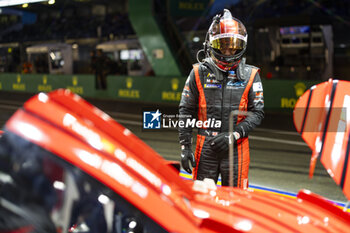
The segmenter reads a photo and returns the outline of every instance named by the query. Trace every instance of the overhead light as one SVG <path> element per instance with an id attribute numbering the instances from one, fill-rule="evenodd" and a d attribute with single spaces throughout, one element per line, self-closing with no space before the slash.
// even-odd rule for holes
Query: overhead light
<path id="1" fill-rule="evenodd" d="M 22 8 L 27 8 L 28 7 L 28 3 L 24 3 L 22 6 Z"/>
<path id="2" fill-rule="evenodd" d="M 4 7 L 16 5 L 20 5 L 32 3 L 39 2 L 43 2 L 48 0 L 0 0 L 0 7 Z"/>
<path id="3" fill-rule="evenodd" d="M 55 0 L 49 0 L 48 3 L 50 5 L 55 4 Z"/>

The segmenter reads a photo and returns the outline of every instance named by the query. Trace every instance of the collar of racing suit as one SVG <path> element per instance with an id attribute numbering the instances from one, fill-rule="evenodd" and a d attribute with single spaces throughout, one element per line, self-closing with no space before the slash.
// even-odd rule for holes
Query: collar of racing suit
<path id="1" fill-rule="evenodd" d="M 203 64 L 208 67 L 209 71 L 210 69 L 214 75 L 216 80 L 221 81 L 222 81 L 227 74 L 227 71 L 222 71 L 216 68 L 215 65 L 211 59 L 212 58 L 207 58 L 205 59 Z M 237 75 L 237 79 L 244 82 L 247 77 L 250 78 L 246 75 L 244 75 L 244 72 L 248 72 L 248 67 L 246 67 L 246 59 L 247 58 L 243 57 L 237 68 L 235 70 Z"/>

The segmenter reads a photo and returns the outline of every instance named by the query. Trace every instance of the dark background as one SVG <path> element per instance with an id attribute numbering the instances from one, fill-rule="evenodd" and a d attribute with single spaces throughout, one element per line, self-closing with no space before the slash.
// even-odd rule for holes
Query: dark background
<path id="1" fill-rule="evenodd" d="M 183 76 L 187 76 L 190 68 L 190 63 L 196 62 L 196 54 L 202 47 L 206 32 L 214 15 L 222 12 L 224 8 L 231 10 L 233 16 L 241 20 L 245 25 L 248 31 L 248 46 L 246 55 L 248 62 L 262 68 L 262 77 L 271 79 L 326 80 L 331 77 L 349 80 L 350 42 L 350 2 L 345 0 L 298 0 L 292 1 L 264 0 L 260 1 L 252 0 L 211 1 L 207 0 L 153 0 L 151 2 L 157 22 L 164 31 L 164 35 L 172 47 L 172 52 L 177 53 L 180 49 L 185 51 L 180 57 L 179 61 L 186 61 L 186 65 L 181 63 Z M 129 2 L 125 0 L 56 0 L 54 4 L 50 5 L 46 2 L 29 4 L 25 9 L 21 5 L 2 8 L 0 16 L 0 70 L 4 72 L 22 72 L 23 66 L 27 59 L 25 48 L 32 45 L 50 42 L 62 42 L 79 46 L 79 55 L 74 60 L 74 73 L 87 73 L 92 72 L 89 68 L 90 52 L 94 50 L 97 44 L 104 41 L 137 38 L 128 14 Z M 167 35 L 167 30 L 174 26 L 181 40 L 175 41 L 173 36 Z M 180 4 L 188 4 L 181 6 L 192 8 L 192 11 L 181 11 Z M 200 9 L 196 9 L 198 3 L 202 4 Z"/>

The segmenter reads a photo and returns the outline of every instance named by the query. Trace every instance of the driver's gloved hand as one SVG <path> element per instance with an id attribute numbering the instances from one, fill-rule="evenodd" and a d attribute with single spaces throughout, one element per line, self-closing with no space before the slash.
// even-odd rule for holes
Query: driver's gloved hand
<path id="1" fill-rule="evenodd" d="M 233 143 L 240 138 L 240 137 L 239 133 L 235 132 L 230 137 L 228 132 L 222 132 L 224 133 L 220 133 L 211 140 L 210 145 L 215 152 L 220 153 L 227 153 L 229 150 L 229 145 L 231 141 L 229 140 L 233 140 L 232 143 Z"/>
<path id="2" fill-rule="evenodd" d="M 194 154 L 191 148 L 191 147 L 190 143 L 189 145 L 182 145 L 181 148 L 181 164 L 183 169 L 187 172 L 191 174 L 192 173 L 192 169 L 190 168 L 189 163 L 190 162 L 192 167 L 196 167 L 196 162 L 194 156 Z"/>

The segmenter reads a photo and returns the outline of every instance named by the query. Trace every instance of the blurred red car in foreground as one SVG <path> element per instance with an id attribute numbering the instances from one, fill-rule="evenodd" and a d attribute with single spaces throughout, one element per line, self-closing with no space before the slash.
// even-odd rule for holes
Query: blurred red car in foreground
<path id="1" fill-rule="evenodd" d="M 26 102 L 10 119 L 6 124 L 0 142 L 0 232 L 94 232 L 98 233 L 145 232 L 295 232 L 350 232 L 350 216 L 334 205 L 319 196 L 306 191 L 300 191 L 296 199 L 227 187 L 217 187 L 212 183 L 187 181 L 180 178 L 177 170 L 172 167 L 159 155 L 128 130 L 101 111 L 68 90 L 58 90 L 48 94 L 40 93 Z"/>

